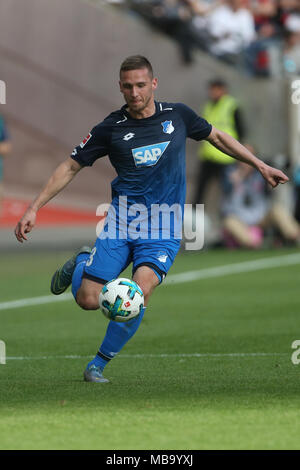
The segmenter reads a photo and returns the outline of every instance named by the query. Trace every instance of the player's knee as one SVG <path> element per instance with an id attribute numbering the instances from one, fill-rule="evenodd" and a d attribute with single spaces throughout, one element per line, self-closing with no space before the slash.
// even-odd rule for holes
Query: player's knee
<path id="1" fill-rule="evenodd" d="M 99 308 L 99 300 L 98 296 L 92 293 L 81 292 L 79 290 L 76 299 L 77 304 L 83 309 L 86 310 L 95 310 Z"/>

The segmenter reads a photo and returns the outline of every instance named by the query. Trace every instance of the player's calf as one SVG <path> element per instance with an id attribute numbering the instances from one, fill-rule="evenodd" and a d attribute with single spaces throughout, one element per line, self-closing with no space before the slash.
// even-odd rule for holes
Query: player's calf
<path id="1" fill-rule="evenodd" d="M 84 310 L 95 310 L 99 308 L 99 296 L 103 286 L 103 284 L 97 283 L 91 280 L 87 279 L 83 279 L 81 286 L 77 291 L 76 300 L 77 304 Z"/>
<path id="2" fill-rule="evenodd" d="M 159 280 L 157 276 L 151 268 L 147 266 L 140 266 L 136 271 L 134 274 L 133 279 L 140 287 L 142 289 L 144 296 L 144 305 L 146 306 L 152 293 L 157 285 L 159 284 Z"/>

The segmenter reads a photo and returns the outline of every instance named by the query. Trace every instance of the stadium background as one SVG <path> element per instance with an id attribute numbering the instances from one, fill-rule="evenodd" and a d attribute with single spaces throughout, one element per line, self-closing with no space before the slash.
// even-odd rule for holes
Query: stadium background
<path id="1" fill-rule="evenodd" d="M 249 141 L 255 144 L 261 156 L 273 160 L 289 153 L 291 142 L 289 83 L 281 78 L 264 80 L 246 77 L 199 51 L 192 66 L 184 67 L 179 60 L 177 47 L 172 40 L 152 29 L 139 18 L 104 3 L 75 0 L 27 0 L 0 2 L 0 77 L 7 85 L 7 103 L 0 106 L 7 120 L 14 150 L 5 163 L 5 218 L 0 229 L 1 271 L 1 302 L 47 294 L 48 273 L 64 255 L 44 255 L 47 250 L 70 250 L 82 242 L 93 241 L 95 230 L 95 212 L 97 205 L 110 199 L 110 180 L 115 176 L 106 158 L 97 162 L 92 170 L 85 170 L 45 211 L 26 246 L 17 244 L 12 232 L 15 222 L 29 200 L 35 195 L 57 164 L 67 156 L 97 122 L 123 103 L 118 87 L 118 69 L 124 57 L 136 53 L 148 56 L 160 81 L 156 99 L 185 102 L 198 112 L 206 99 L 206 82 L 217 75 L 225 79 L 245 110 Z M 176 406 L 184 414 L 186 409 L 181 403 L 184 398 L 192 404 L 186 413 L 186 427 L 190 429 L 185 438 L 167 438 L 168 429 L 153 426 L 158 440 L 149 441 L 155 448 L 167 448 L 194 448 L 245 448 L 250 441 L 249 448 L 289 448 L 289 441 L 279 437 L 295 428 L 297 416 L 293 407 L 296 385 L 296 368 L 287 367 L 290 343 L 295 337 L 292 325 L 296 307 L 292 286 L 298 274 L 295 265 L 290 271 L 290 297 L 294 304 L 286 314 L 290 321 L 288 329 L 277 311 L 273 340 L 266 345 L 265 367 L 269 368 L 268 355 L 275 351 L 285 357 L 285 365 L 280 369 L 280 359 L 265 386 L 265 369 L 260 361 L 260 382 L 250 375 L 258 390 L 257 401 L 266 404 L 263 397 L 270 393 L 272 399 L 266 406 L 266 416 L 248 415 L 252 435 L 247 431 L 243 436 L 242 417 L 233 415 L 233 438 L 223 438 L 229 429 L 225 426 L 214 441 L 213 435 L 218 429 L 218 419 L 206 417 L 208 425 L 195 440 L 192 431 L 198 424 L 193 421 L 193 402 L 197 388 L 191 365 L 186 387 L 183 392 Z M 22 329 L 22 348 L 13 334 L 17 327 L 10 316 L 13 311 L 1 311 L 3 327 L 0 331 L 0 338 L 7 341 L 8 353 L 12 356 L 49 353 L 34 325 L 39 313 L 33 309 L 34 319 L 25 324 L 18 309 L 17 317 Z M 253 343 L 259 315 L 255 313 L 251 320 L 252 329 L 249 342 L 239 341 L 238 316 L 228 321 L 228 343 L 223 336 L 220 345 L 210 323 L 205 324 L 213 339 L 211 344 L 203 335 L 202 352 L 234 352 L 246 345 L 250 351 L 262 350 L 263 341 L 258 347 Z M 23 440 L 22 423 L 18 422 L 4 442 L 5 448 L 81 448 L 77 441 L 67 440 L 64 447 L 49 429 L 40 428 L 46 439 Z M 288 377 L 289 383 L 290 416 L 282 429 L 269 440 L 264 440 L 267 426 L 272 425 L 272 413 L 267 405 L 277 406 L 272 391 L 277 383 L 284 417 L 285 381 Z M 61 320 L 56 309 L 49 333 L 49 352 L 67 354 L 69 338 L 54 330 Z M 93 348 L 85 346 L 82 352 L 79 329 L 69 323 L 73 317 L 78 324 L 81 312 L 72 313 L 71 304 L 66 310 L 68 328 L 75 339 L 69 345 L 74 353 L 91 354 Z M 252 259 L 251 253 L 233 254 L 225 253 L 204 258 L 202 266 L 207 267 Z M 230 366 L 226 362 L 225 371 L 218 366 L 207 372 L 206 379 L 219 376 L 227 391 L 231 387 L 229 380 L 249 380 L 245 372 L 232 376 Z M 195 183 L 196 154 L 197 143 L 187 142 L 188 203 Z M 64 405 L 71 402 L 71 390 L 55 393 L 55 365 L 49 374 L 54 384 L 49 390 L 50 401 Z M 14 407 L 14 394 L 31 409 L 31 405 L 18 388 L 18 376 L 15 368 L 9 377 L 15 388 L 11 395 L 9 385 L 5 390 Z M 155 352 L 155 346 L 162 354 L 168 347 L 162 349 L 157 328 L 150 337 L 148 353 Z M 266 286 L 269 300 L 281 288 L 281 275 Z M 106 445 L 118 448 L 135 447 L 134 436 L 125 446 L 117 433 L 114 441 L 107 441 Z M 198 261 L 187 256 L 176 270 L 198 268 Z M 172 310 L 180 305 L 179 312 L 186 308 L 173 288 Z M 32 382 L 38 389 L 36 372 L 48 382 L 42 365 L 32 376 Z M 217 391 L 207 384 L 202 391 L 207 396 L 221 393 L 221 384 Z M 159 320 L 159 309 L 168 307 L 167 299 L 153 303 Z M 290 196 L 291 189 L 279 188 L 277 195 L 285 200 Z M 82 391 L 81 400 L 96 399 L 95 390 L 90 394 Z M 150 410 L 158 397 L 154 389 L 154 396 L 146 395 Z M 252 371 L 256 370 L 255 358 L 247 358 L 247 367 Z M 180 425 L 179 417 L 167 417 L 162 414 L 163 420 Z M 102 446 L 94 441 L 83 441 L 82 448 Z M 37 399 L 37 405 L 47 402 L 45 389 Z M 237 284 L 224 282 L 224 295 Z M 239 397 L 246 410 L 251 396 Z M 37 249 L 42 250 L 31 259 L 23 256 Z M 255 441 L 255 425 L 261 423 L 259 438 Z M 148 446 L 146 434 L 136 448 Z M 138 339 L 132 351 L 138 353 L 142 345 Z M 226 406 L 235 406 L 234 391 L 232 395 Z M 248 299 L 239 296 L 240 303 L 251 302 L 251 290 Z M 143 401 L 143 388 L 137 390 L 138 400 Z M 189 352 L 189 342 L 184 339 L 183 351 Z M 55 346 L 53 338 L 58 338 L 65 345 Z M 170 333 L 171 352 L 177 352 Z M 29 378 L 19 362 L 17 370 Z M 227 307 L 229 316 L 238 303 Z M 51 309 L 45 307 L 42 312 L 53 316 Z M 193 309 L 193 289 L 189 287 L 191 303 Z M 284 347 L 279 338 L 279 331 L 284 335 Z M 120 385 L 126 388 L 125 372 Z M 97 325 L 96 316 L 92 316 L 91 325 Z M 115 406 L 105 391 L 109 406 Z M 182 336 L 175 330 L 173 340 Z M 5 385 L 4 366 L 0 372 Z M 167 403 L 166 385 L 163 405 Z M 254 313 L 249 306 L 248 319 Z M 264 328 L 269 328 L 269 322 L 264 320 Z M 231 419 L 223 415 L 224 424 Z M 227 329 L 221 320 L 219 328 Z M 214 295 L 214 286 L 207 291 Z M 133 378 L 130 391 L 136 386 Z M 137 418 L 135 429 L 141 424 Z M 245 367 L 242 361 L 237 369 Z M 212 305 L 214 313 L 219 307 Z M 36 413 L 42 418 L 44 411 Z M 206 430 L 210 438 L 205 441 Z M 37 285 L 43 279 L 45 284 Z M 109 429 L 109 421 L 104 425 Z"/>
<path id="2" fill-rule="evenodd" d="M 6 196 L 13 198 L 31 198 L 59 162 L 68 155 L 89 131 L 92 126 L 124 103 L 118 88 L 118 72 L 121 59 L 132 53 L 139 52 L 149 57 L 159 78 L 158 99 L 184 102 L 199 112 L 206 99 L 206 82 L 216 76 L 222 76 L 230 84 L 230 90 L 240 101 L 245 113 L 248 131 L 248 140 L 254 143 L 260 155 L 264 158 L 272 159 L 278 155 L 286 154 L 288 146 L 288 103 L 285 83 L 281 80 L 262 80 L 243 77 L 232 67 L 226 66 L 206 54 L 199 52 L 192 67 L 184 67 L 180 62 L 176 44 L 164 35 L 153 30 L 139 18 L 100 2 L 96 6 L 85 1 L 69 0 L 60 1 L 30 0 L 21 3 L 16 0 L 0 4 L 0 35 L 1 79 L 7 83 L 7 103 L 3 109 L 7 118 L 14 145 L 13 155 L 5 161 Z M 93 211 L 98 204 L 109 201 L 110 191 L 108 182 L 115 176 L 108 159 L 96 163 L 92 171 L 85 170 L 62 195 L 57 196 L 55 203 L 84 208 Z M 187 202 L 191 197 L 195 181 L 196 153 L 197 143 L 188 142 L 187 161 L 188 195 Z"/>

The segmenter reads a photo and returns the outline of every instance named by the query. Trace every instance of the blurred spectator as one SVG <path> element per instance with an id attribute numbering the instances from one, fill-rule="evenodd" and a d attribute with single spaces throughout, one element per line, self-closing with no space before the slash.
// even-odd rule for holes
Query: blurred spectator
<path id="1" fill-rule="evenodd" d="M 220 6 L 208 15 L 207 28 L 208 33 L 212 41 L 209 48 L 211 53 L 221 59 L 232 64 L 236 63 L 239 59 L 240 53 L 256 38 L 253 15 L 244 6 L 244 0 L 224 0 L 224 4 Z"/>
<path id="2" fill-rule="evenodd" d="M 268 9 L 264 12 L 264 16 L 260 15 L 257 28 L 258 38 L 246 51 L 245 55 L 248 72 L 253 75 L 260 76 L 278 75 L 282 73 L 287 74 L 299 72 L 300 60 L 299 52 L 300 30 L 300 11 L 299 2 L 295 3 L 291 0 L 285 0 L 277 2 L 276 8 L 272 9 L 271 3 Z"/>
<path id="3" fill-rule="evenodd" d="M 277 0 L 247 0 L 247 6 L 249 10 L 252 14 L 254 19 L 255 29 L 259 37 L 264 38 L 268 38 L 273 36 L 277 34 L 278 30 L 276 19 L 277 10 L 278 10 L 277 4 Z"/>
<path id="4" fill-rule="evenodd" d="M 284 35 L 283 56 L 283 70 L 285 75 L 294 74 L 300 74 L 300 15 L 294 15 L 290 15 L 287 19 L 285 25 L 286 30 Z"/>
<path id="5" fill-rule="evenodd" d="M 3 184 L 3 159 L 10 153 L 11 149 L 11 145 L 6 125 L 3 116 L 0 115 L 0 220 L 2 215 L 3 191 L 4 193 Z"/>
<path id="6" fill-rule="evenodd" d="M 192 62 L 192 51 L 194 48 L 194 39 L 192 35 L 191 28 L 192 13 L 188 5 L 184 1 L 176 0 L 162 0 L 157 6 L 153 8 L 153 15 L 156 25 L 163 29 L 165 33 L 173 37 L 177 40 L 180 46 L 183 61 L 187 64 Z"/>
<path id="7" fill-rule="evenodd" d="M 176 40 L 179 44 L 183 61 L 187 64 L 192 63 L 192 51 L 197 46 L 197 42 L 193 34 L 192 20 L 193 16 L 193 12 L 188 2 L 181 0 L 151 0 L 147 2 L 143 1 L 134 0 L 131 2 L 134 9 L 150 21 L 151 25 L 157 27 Z"/>
<path id="8" fill-rule="evenodd" d="M 208 50 L 209 42 L 209 37 L 206 28 L 206 16 L 220 5 L 225 0 L 151 0 L 147 1 L 139 0 L 130 0 L 131 7 L 149 21 L 151 25 L 156 27 L 175 39 L 179 45 L 184 63 L 189 64 L 193 62 L 193 51 L 197 48 L 204 50 Z M 197 21 L 201 18 L 200 26 Z"/>
<path id="9" fill-rule="evenodd" d="M 149 21 L 151 25 L 159 28 L 178 42 L 184 63 L 189 64 L 193 62 L 194 52 L 197 48 L 206 51 L 229 64 L 238 66 L 252 76 L 267 77 L 274 75 L 298 73 L 299 55 L 300 7 L 300 0 L 127 0 L 127 4 Z"/>
<path id="10" fill-rule="evenodd" d="M 281 59 L 280 74 L 282 71 L 284 75 L 292 74 L 296 73 L 299 66 L 299 54 L 298 50 L 299 46 L 300 20 L 300 4 L 299 0 L 277 0 L 277 11 L 276 15 L 277 25 L 280 32 L 280 36 L 281 44 L 280 48 L 281 52 Z"/>
<path id="11" fill-rule="evenodd" d="M 240 141 L 244 139 L 245 133 L 245 127 L 243 115 L 239 105 L 236 99 L 228 93 L 227 84 L 221 79 L 214 79 L 209 84 L 208 91 L 209 99 L 202 112 L 202 116 L 215 127 L 227 133 Z M 235 160 L 214 147 L 208 142 L 204 142 L 199 146 L 198 155 L 200 161 L 199 176 L 197 180 L 196 194 L 194 199 L 194 203 L 204 203 L 206 189 L 213 178 L 221 178 L 225 167 L 235 162 Z"/>
<path id="12" fill-rule="evenodd" d="M 299 0 L 277 0 L 277 3 L 278 13 L 281 19 L 280 21 L 284 26 L 284 24 L 286 20 L 291 14 L 298 13 L 300 12 L 300 5 Z"/>
<path id="13" fill-rule="evenodd" d="M 249 0 L 248 5 L 249 9 L 253 15 L 257 37 L 255 41 L 248 46 L 245 51 L 245 58 L 248 74 L 265 77 L 269 76 L 274 68 L 271 63 L 274 59 L 279 60 L 274 55 L 273 50 L 279 50 L 280 45 L 278 42 L 279 38 L 280 28 L 277 22 L 277 4 L 275 0 Z"/>
<path id="14" fill-rule="evenodd" d="M 264 231 L 271 228 L 277 230 L 285 242 L 294 244 L 300 242 L 300 226 L 294 218 L 284 207 L 277 203 L 272 203 L 269 190 L 262 176 L 253 168 L 241 162 L 239 162 L 227 168 L 224 178 L 222 206 L 224 237 L 225 244 L 229 247 L 238 247 L 257 248 L 261 247 L 264 241 Z"/>

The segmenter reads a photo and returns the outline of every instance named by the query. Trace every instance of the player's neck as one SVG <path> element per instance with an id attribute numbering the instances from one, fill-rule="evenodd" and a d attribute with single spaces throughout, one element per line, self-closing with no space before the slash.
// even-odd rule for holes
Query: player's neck
<path id="1" fill-rule="evenodd" d="M 145 108 L 140 111 L 135 111 L 135 110 L 128 107 L 127 110 L 131 116 L 135 119 L 143 119 L 148 118 L 155 114 L 156 110 L 155 102 L 154 100 L 145 107 Z"/>

